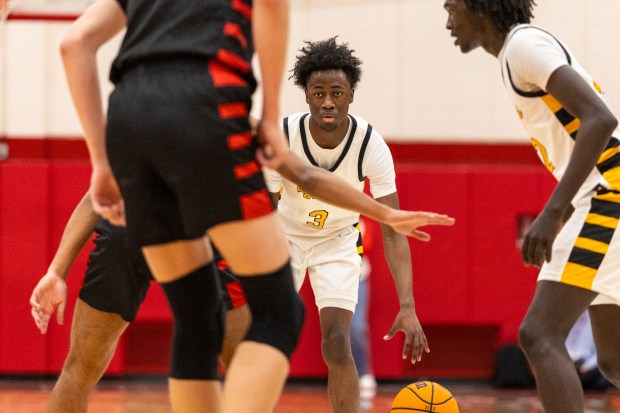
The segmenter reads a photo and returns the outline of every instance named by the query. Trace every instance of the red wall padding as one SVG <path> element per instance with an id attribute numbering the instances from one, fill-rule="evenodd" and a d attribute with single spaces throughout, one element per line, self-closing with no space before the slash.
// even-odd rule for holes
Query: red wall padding
<path id="1" fill-rule="evenodd" d="M 379 224 L 368 224 L 365 231 L 373 233 L 373 247 L 364 250 L 372 263 L 370 308 L 369 316 L 373 365 L 377 376 L 389 378 L 416 375 L 487 376 L 492 368 L 494 352 L 499 344 L 516 341 L 519 323 L 527 308 L 535 286 L 536 270 L 523 265 L 516 244 L 518 218 L 523 215 L 535 215 L 543 206 L 554 184 L 544 168 L 530 164 L 415 164 L 406 162 L 396 164 L 401 208 L 436 211 L 453 216 L 457 221 L 453 227 L 426 227 L 432 238 L 431 242 L 410 241 L 414 273 L 414 292 L 417 313 L 429 336 L 431 351 L 422 362 L 412 366 L 400 357 L 403 341 L 401 333 L 388 342 L 382 338 L 390 328 L 397 311 L 397 296 L 384 258 Z M 11 160 L 0 164 L 0 374 L 25 374 L 59 372 L 68 349 L 72 304 L 67 309 L 64 327 L 53 322 L 46 336 L 41 335 L 32 322 L 28 300 L 34 286 L 49 264 L 69 215 L 87 188 L 90 168 L 86 160 Z M 154 283 L 133 327 L 128 330 L 108 373 L 167 372 L 168 356 L 164 352 L 169 339 L 170 313 L 160 288 Z M 308 316 L 299 347 L 292 360 L 291 375 L 298 377 L 323 377 L 327 374 L 320 350 L 320 326 L 312 292 L 307 284 L 302 290 Z M 74 303 L 86 266 L 91 244 L 80 256 L 70 275 L 70 301 Z M 481 349 L 468 355 L 469 364 L 462 360 L 462 348 L 473 342 Z M 159 354 L 162 360 L 152 360 L 154 354 Z"/>

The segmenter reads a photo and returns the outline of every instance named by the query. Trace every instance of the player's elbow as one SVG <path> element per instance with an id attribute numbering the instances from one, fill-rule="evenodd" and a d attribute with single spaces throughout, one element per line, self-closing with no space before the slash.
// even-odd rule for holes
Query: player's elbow
<path id="1" fill-rule="evenodd" d="M 78 30 L 71 30 L 62 38 L 60 45 L 60 51 L 61 55 L 64 59 L 78 51 L 84 48 L 86 43 L 85 38 L 82 33 Z"/>

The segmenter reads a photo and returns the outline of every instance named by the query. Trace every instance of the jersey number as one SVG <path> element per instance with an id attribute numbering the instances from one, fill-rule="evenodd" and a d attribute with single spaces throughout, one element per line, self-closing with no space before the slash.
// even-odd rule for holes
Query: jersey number
<path id="1" fill-rule="evenodd" d="M 309 213 L 309 217 L 313 219 L 312 220 L 307 222 L 308 225 L 319 227 L 319 228 L 323 228 L 326 220 L 328 216 L 328 212 L 324 210 L 317 210 Z"/>
<path id="2" fill-rule="evenodd" d="M 545 166 L 550 172 L 554 171 L 555 167 L 550 161 L 545 146 L 536 139 L 535 138 L 531 138 L 531 142 L 534 147 L 539 153 Z"/>

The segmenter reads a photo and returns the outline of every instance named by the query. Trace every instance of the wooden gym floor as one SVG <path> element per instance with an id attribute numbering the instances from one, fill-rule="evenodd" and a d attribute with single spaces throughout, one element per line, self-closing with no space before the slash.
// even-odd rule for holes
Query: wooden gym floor
<path id="1" fill-rule="evenodd" d="M 170 413 L 165 379 L 160 377 L 155 378 L 103 379 L 91 396 L 89 413 Z M 461 413 L 542 413 L 534 389 L 523 389 L 499 390 L 483 382 L 454 381 L 438 380 L 441 384 L 450 389 L 458 401 Z M 54 384 L 54 380 L 38 379 L 33 380 L 0 378 L 0 413 L 31 413 L 44 412 L 47 398 Z M 274 413 L 331 413 L 324 382 L 296 382 L 288 383 Z M 620 413 L 620 391 L 613 389 L 602 392 L 587 392 L 586 413 Z M 374 406 L 365 413 L 389 413 L 393 396 L 407 383 L 390 383 L 379 383 L 378 394 L 374 401 Z"/>

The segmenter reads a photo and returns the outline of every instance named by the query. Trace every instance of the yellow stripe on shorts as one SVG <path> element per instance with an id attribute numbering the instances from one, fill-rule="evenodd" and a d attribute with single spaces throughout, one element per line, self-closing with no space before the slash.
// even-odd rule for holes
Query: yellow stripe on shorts
<path id="1" fill-rule="evenodd" d="M 597 225 L 611 229 L 615 229 L 618 225 L 618 219 L 614 217 L 611 217 L 594 213 L 589 213 L 586 218 L 585 222 L 590 224 Z"/>
<path id="2" fill-rule="evenodd" d="M 561 282 L 566 284 L 591 290 L 593 281 L 596 274 L 597 270 L 592 268 L 571 262 L 567 262 L 565 267 L 561 278 Z"/>
<path id="3" fill-rule="evenodd" d="M 574 247 L 581 248 L 586 250 L 595 252 L 604 255 L 608 250 L 609 245 L 603 242 L 602 242 L 587 238 L 578 237 L 575 242 Z"/>

